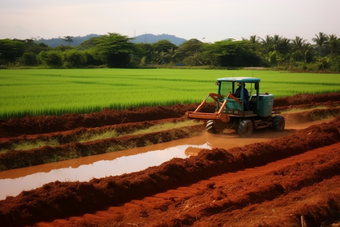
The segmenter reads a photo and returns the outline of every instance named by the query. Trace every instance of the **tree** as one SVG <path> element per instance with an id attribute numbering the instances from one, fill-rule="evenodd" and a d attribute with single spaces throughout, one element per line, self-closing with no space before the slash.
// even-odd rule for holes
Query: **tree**
<path id="1" fill-rule="evenodd" d="M 333 34 L 328 36 L 327 41 L 325 44 L 325 46 L 329 49 L 331 56 L 331 58 L 335 58 L 336 55 L 340 48 L 340 39 L 335 35 Z"/>
<path id="2" fill-rule="evenodd" d="M 80 68 L 84 66 L 86 62 L 86 58 L 85 54 L 81 51 L 79 51 L 72 49 L 74 50 L 68 50 L 63 53 L 64 59 L 64 66 L 68 68 Z"/>
<path id="3" fill-rule="evenodd" d="M 310 53 L 311 49 L 312 49 L 310 44 L 308 43 L 303 43 L 302 46 L 302 51 L 304 58 L 304 62 L 307 63 L 308 54 Z"/>
<path id="4" fill-rule="evenodd" d="M 90 39 L 84 41 L 79 45 L 77 49 L 82 50 L 88 50 L 92 48 L 95 48 L 97 45 L 101 37 L 93 37 L 89 38 Z"/>
<path id="5" fill-rule="evenodd" d="M 261 40 L 260 39 L 257 35 L 253 35 L 249 37 L 251 38 L 248 40 L 252 43 L 257 43 Z"/>
<path id="6" fill-rule="evenodd" d="M 122 68 L 131 66 L 131 54 L 137 54 L 138 50 L 135 44 L 131 43 L 132 38 L 128 38 L 127 36 L 123 36 L 117 33 L 109 33 L 108 35 L 104 35 L 97 39 L 97 44 L 96 49 L 107 63 L 110 68 L 118 67 Z"/>
<path id="7" fill-rule="evenodd" d="M 179 46 L 178 50 L 186 56 L 186 57 L 191 56 L 201 51 L 203 44 L 202 42 L 196 39 L 191 39 L 187 41 L 186 41 Z"/>
<path id="8" fill-rule="evenodd" d="M 37 55 L 38 54 L 43 50 L 46 50 L 50 49 L 46 44 L 37 42 L 36 40 L 31 39 L 27 39 L 24 41 L 25 45 L 25 52 L 31 52 Z"/>
<path id="9" fill-rule="evenodd" d="M 179 49 L 171 48 L 172 49 L 168 50 L 168 56 L 170 63 L 174 64 L 174 62 L 175 64 L 177 60 L 177 56 L 181 53 L 177 50 Z"/>
<path id="10" fill-rule="evenodd" d="M 187 41 L 186 41 L 179 46 L 177 55 L 179 58 L 179 60 L 185 62 L 185 64 L 190 65 L 202 65 L 203 63 L 203 59 L 201 59 L 202 55 L 202 49 L 204 45 L 204 43 L 196 39 L 191 39 Z"/>
<path id="11" fill-rule="evenodd" d="M 74 41 L 73 40 L 72 38 L 74 37 L 70 36 L 64 36 L 64 39 L 63 40 L 69 43 L 69 47 L 70 45 L 70 43 Z"/>
<path id="12" fill-rule="evenodd" d="M 153 59 L 154 59 L 153 54 L 154 56 L 152 45 L 148 43 L 135 43 L 136 47 L 139 49 L 138 54 L 139 52 L 139 56 L 142 62 L 140 63 L 143 65 L 152 63 Z"/>
<path id="13" fill-rule="evenodd" d="M 248 47 L 248 41 L 240 41 L 226 40 L 224 41 L 215 42 L 212 47 L 210 51 L 216 60 L 215 64 L 218 66 L 227 67 L 238 67 L 253 66 L 257 66 L 260 64 L 261 60 L 255 52 Z"/>
<path id="14" fill-rule="evenodd" d="M 0 40 L 0 64 L 15 64 L 17 60 L 21 57 L 24 52 L 25 48 L 25 42 L 18 40 L 2 39 L 4 40 Z"/>
<path id="15" fill-rule="evenodd" d="M 261 39 L 261 43 L 263 51 L 264 54 L 268 54 L 270 52 L 274 50 L 273 47 L 273 38 L 271 36 L 267 35 L 264 39 Z"/>
<path id="16" fill-rule="evenodd" d="M 177 49 L 177 46 L 169 41 L 167 40 L 161 40 L 157 42 L 153 44 L 152 43 L 152 48 L 159 53 L 163 51 L 163 52 L 167 52 L 171 49 Z"/>
<path id="17" fill-rule="evenodd" d="M 156 61 L 158 64 L 164 64 L 166 63 L 167 53 L 163 51 L 159 52 L 156 51 L 157 54 Z"/>
<path id="18" fill-rule="evenodd" d="M 37 57 L 35 53 L 31 52 L 25 52 L 22 56 L 19 61 L 21 65 L 29 66 L 33 66 L 37 65 Z"/>
<path id="19" fill-rule="evenodd" d="M 61 67 L 63 63 L 62 58 L 62 52 L 57 50 L 51 50 L 47 51 L 41 51 L 37 57 L 39 61 L 43 64 L 47 66 L 56 67 Z"/>
<path id="20" fill-rule="evenodd" d="M 292 40 L 292 50 L 293 50 L 297 61 L 300 61 L 300 57 L 304 56 L 303 55 L 303 46 L 305 43 L 307 41 L 298 36 L 296 36 L 295 39 Z"/>
<path id="21" fill-rule="evenodd" d="M 314 41 L 316 44 L 319 51 L 319 57 L 321 57 L 322 49 L 324 45 L 325 45 L 328 40 L 328 39 L 327 35 L 322 32 L 319 32 L 319 35 L 316 34 L 315 36 L 317 36 L 311 40 Z"/>
<path id="22" fill-rule="evenodd" d="M 72 46 L 71 46 L 60 45 L 54 48 L 54 50 L 57 50 L 63 52 L 68 50 L 72 50 L 76 49 Z"/>

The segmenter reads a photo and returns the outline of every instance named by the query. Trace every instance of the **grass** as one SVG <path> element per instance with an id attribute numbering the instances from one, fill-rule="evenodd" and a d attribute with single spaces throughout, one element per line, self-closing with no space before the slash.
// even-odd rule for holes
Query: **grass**
<path id="1" fill-rule="evenodd" d="M 187 121 L 171 122 L 152 126 L 146 129 L 137 130 L 131 133 L 126 133 L 118 134 L 114 129 L 101 132 L 86 132 L 82 134 L 73 142 L 77 142 L 81 143 L 99 140 L 104 139 L 113 138 L 122 136 L 133 135 L 145 134 L 147 133 L 156 132 L 178 128 L 191 126 L 196 125 L 202 123 L 192 120 L 185 120 Z M 12 144 L 11 149 L 16 150 L 27 150 L 40 148 L 46 146 L 50 146 L 52 147 L 60 145 L 57 140 L 50 140 L 46 141 L 38 140 L 31 141 L 25 141 L 19 142 Z M 121 146 L 117 147 L 113 147 L 108 150 L 111 151 L 121 150 L 124 148 Z M 8 149 L 1 149 L 0 153 L 4 153 L 8 151 Z"/>
<path id="2" fill-rule="evenodd" d="M 132 107 L 163 105 L 164 106 L 182 103 L 200 103 L 208 93 L 216 92 L 215 82 L 217 78 L 242 76 L 257 77 L 261 78 L 260 91 L 271 93 L 276 97 L 290 96 L 300 93 L 309 93 L 316 94 L 321 93 L 340 92 L 340 74 L 290 73 L 286 72 L 259 70 L 210 70 L 188 69 L 33 69 L 11 70 L 0 70 L 0 119 L 21 118 L 27 115 L 61 115 L 65 113 L 87 113 L 100 111 L 105 108 L 118 109 L 126 109 Z"/>
<path id="3" fill-rule="evenodd" d="M 58 141 L 56 140 L 50 140 L 46 141 L 40 140 L 36 140 L 32 141 L 24 141 L 13 143 L 10 149 L 15 150 L 27 150 L 34 149 L 46 146 L 51 146 L 51 147 L 60 145 Z M 5 153 L 9 150 L 7 149 L 2 149 L 1 148 L 0 153 Z"/>
<path id="4" fill-rule="evenodd" d="M 146 129 L 142 129 L 131 133 L 132 135 L 143 134 L 154 132 L 162 131 L 164 130 L 168 130 L 176 128 L 192 126 L 194 125 L 201 124 L 201 122 L 198 122 L 194 120 L 188 120 L 186 121 L 174 122 L 170 122 L 162 124 L 152 126 Z"/>
<path id="5" fill-rule="evenodd" d="M 88 132 L 83 133 L 78 139 L 77 142 L 81 142 L 79 143 L 94 141 L 104 139 L 117 137 L 119 135 L 116 131 L 112 129 L 113 130 L 109 130 L 102 132 L 98 132 L 94 133 Z"/>

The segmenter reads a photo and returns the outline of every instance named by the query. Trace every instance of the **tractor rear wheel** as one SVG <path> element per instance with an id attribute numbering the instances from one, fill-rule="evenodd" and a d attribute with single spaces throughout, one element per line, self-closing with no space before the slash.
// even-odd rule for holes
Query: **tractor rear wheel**
<path id="1" fill-rule="evenodd" d="M 274 117 L 273 120 L 273 129 L 276 131 L 280 131 L 284 130 L 285 126 L 285 120 L 283 116 L 279 115 L 278 115 Z"/>
<path id="2" fill-rule="evenodd" d="M 239 124 L 238 128 L 238 132 L 240 136 L 245 137 L 249 137 L 253 132 L 253 124 L 251 120 L 242 120 Z"/>

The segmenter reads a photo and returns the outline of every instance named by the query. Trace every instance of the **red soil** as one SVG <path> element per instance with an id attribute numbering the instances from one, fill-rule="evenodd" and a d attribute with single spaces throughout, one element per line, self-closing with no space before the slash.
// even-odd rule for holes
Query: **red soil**
<path id="1" fill-rule="evenodd" d="M 94 179 L 88 182 L 54 182 L 37 189 L 23 192 L 15 197 L 8 197 L 0 202 L 0 222 L 2 226 L 182 226 L 328 226 L 340 220 L 340 117 L 336 117 L 331 122 L 312 126 L 306 129 L 298 130 L 287 136 L 264 143 L 258 143 L 226 150 L 221 147 L 213 150 L 202 150 L 197 156 L 184 159 L 175 158 L 159 166 L 151 167 L 142 171 L 119 176 Z M 0 155 L 0 161 L 2 166 L 16 158 L 36 160 L 36 165 L 44 161 L 39 158 L 49 153 L 64 152 L 63 147 L 74 146 L 82 152 L 92 146 L 100 151 L 105 143 L 134 142 L 143 146 L 145 139 L 152 140 L 156 135 L 169 140 L 171 133 L 178 133 L 178 138 L 187 136 L 185 129 L 122 138 L 118 140 L 95 141 L 83 144 L 69 142 L 82 130 L 102 130 L 106 127 L 114 127 L 125 132 L 137 127 L 144 127 L 164 121 L 180 121 L 187 110 L 194 110 L 197 105 L 178 105 L 169 107 L 142 108 L 123 111 L 105 110 L 101 112 L 84 115 L 69 114 L 58 117 L 49 116 L 43 117 L 29 117 L 0 122 L 0 144 L 4 147 L 9 146 L 14 141 L 50 137 L 66 138 L 63 145 L 56 148 L 49 147 L 26 152 L 10 151 Z M 275 109 L 280 110 L 298 106 L 300 108 L 323 105 L 326 109 L 318 109 L 285 116 L 287 123 L 293 124 L 297 121 L 309 121 L 320 115 L 340 116 L 339 108 L 340 93 L 319 95 L 300 95 L 289 98 L 275 99 Z M 212 111 L 210 106 L 204 111 Z M 195 130 L 202 130 L 199 125 Z"/>

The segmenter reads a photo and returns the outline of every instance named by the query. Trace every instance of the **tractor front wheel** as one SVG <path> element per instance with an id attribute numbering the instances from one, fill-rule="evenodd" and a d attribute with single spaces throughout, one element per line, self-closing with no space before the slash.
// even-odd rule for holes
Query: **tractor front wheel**
<path id="1" fill-rule="evenodd" d="M 222 122 L 217 121 L 213 120 L 208 120 L 206 124 L 206 129 L 208 133 L 215 134 L 223 132 L 223 129 Z"/>

